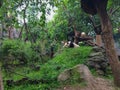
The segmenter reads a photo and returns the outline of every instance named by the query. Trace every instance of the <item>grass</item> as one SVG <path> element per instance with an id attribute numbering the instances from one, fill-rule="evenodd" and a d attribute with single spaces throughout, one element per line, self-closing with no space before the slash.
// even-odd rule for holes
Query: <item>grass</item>
<path id="1" fill-rule="evenodd" d="M 84 64 L 87 59 L 87 58 L 91 51 L 91 47 L 83 47 L 85 46 L 78 48 L 67 48 L 63 50 L 61 54 L 58 55 L 54 58 L 50 60 L 46 63 L 42 65 L 41 66 L 40 70 L 38 71 L 29 70 L 31 71 L 25 75 L 28 77 L 30 77 L 30 79 L 34 80 L 39 79 L 37 80 L 41 79 L 45 81 L 48 81 L 46 82 L 45 82 L 34 85 L 28 83 L 20 85 L 21 86 L 17 86 L 7 87 L 9 86 L 5 85 L 5 90 L 54 90 L 54 88 L 59 86 L 59 82 L 57 82 L 57 78 L 60 73 L 66 69 L 71 68 L 76 65 L 79 64 Z M 17 76 L 18 75 L 13 75 L 13 80 L 17 80 Z M 18 77 L 19 80 L 21 78 L 19 77 Z M 5 78 L 7 78 L 6 76 Z M 75 83 L 74 81 L 73 83 Z"/>

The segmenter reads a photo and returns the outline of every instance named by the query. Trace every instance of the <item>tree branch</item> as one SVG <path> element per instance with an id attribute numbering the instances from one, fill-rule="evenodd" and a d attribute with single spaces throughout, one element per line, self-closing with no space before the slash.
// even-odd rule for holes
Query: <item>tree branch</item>
<path id="1" fill-rule="evenodd" d="M 108 13 L 111 17 L 119 8 L 120 10 L 120 6 L 116 7 L 115 9 L 111 8 L 108 12 Z"/>

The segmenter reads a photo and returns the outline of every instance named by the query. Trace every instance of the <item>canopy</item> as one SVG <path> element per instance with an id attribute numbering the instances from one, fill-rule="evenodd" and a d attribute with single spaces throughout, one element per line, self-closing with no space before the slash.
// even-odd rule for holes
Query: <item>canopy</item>
<path id="1" fill-rule="evenodd" d="M 100 7 L 104 6 L 106 9 L 107 3 L 108 0 L 81 0 L 81 8 L 87 13 L 93 15 L 97 14 L 97 8 Z"/>

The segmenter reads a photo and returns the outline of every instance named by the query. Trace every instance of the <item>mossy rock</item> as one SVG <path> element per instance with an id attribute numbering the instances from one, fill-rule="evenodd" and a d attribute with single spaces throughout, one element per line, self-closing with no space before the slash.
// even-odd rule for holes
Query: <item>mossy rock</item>
<path id="1" fill-rule="evenodd" d="M 70 84 L 83 83 L 87 82 L 89 77 L 92 78 L 92 76 L 87 66 L 83 65 L 84 64 L 80 64 L 78 65 L 77 65 L 72 68 L 64 70 L 58 77 L 58 81 L 61 83 L 66 84 Z"/>

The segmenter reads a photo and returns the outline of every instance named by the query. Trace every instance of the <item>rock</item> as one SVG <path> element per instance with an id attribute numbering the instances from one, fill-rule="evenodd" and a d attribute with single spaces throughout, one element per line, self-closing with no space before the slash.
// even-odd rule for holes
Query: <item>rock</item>
<path id="1" fill-rule="evenodd" d="M 90 61 L 92 61 L 97 63 L 103 62 L 104 60 L 103 58 L 100 58 L 100 57 L 94 57 L 94 58 L 90 59 Z M 88 60 L 89 60 L 89 59 Z"/>
<path id="2" fill-rule="evenodd" d="M 102 71 L 103 72 L 106 72 L 107 69 L 105 68 L 107 68 L 109 64 L 108 59 L 106 56 L 105 49 L 101 48 L 96 46 L 97 47 L 93 47 L 92 52 L 89 56 L 87 62 L 86 61 L 87 66 L 96 70 L 98 74 L 103 75 Z"/>
<path id="3" fill-rule="evenodd" d="M 98 75 L 105 75 L 105 74 L 102 70 L 98 70 L 96 71 Z"/>
<path id="4" fill-rule="evenodd" d="M 104 49 L 97 46 L 95 46 L 94 48 L 93 46 L 93 51 L 98 52 L 105 52 L 105 50 Z"/>
<path id="5" fill-rule="evenodd" d="M 70 78 L 70 69 L 67 69 L 63 71 L 58 77 L 58 81 L 65 81 Z"/>
<path id="6" fill-rule="evenodd" d="M 102 64 L 101 62 L 101 67 L 104 68 L 106 68 L 108 65 L 108 63 L 104 62 Z"/>
<path id="7" fill-rule="evenodd" d="M 84 64 L 80 64 L 72 68 L 64 70 L 58 77 L 58 81 L 61 82 L 65 82 L 67 80 L 72 79 L 70 78 L 76 75 L 77 75 L 79 81 L 83 81 L 81 82 L 85 81 L 85 82 L 90 80 L 90 77 L 92 80 L 93 77 L 90 71 L 87 66 L 83 65 Z"/>
<path id="8" fill-rule="evenodd" d="M 96 64 L 95 67 L 95 69 L 100 69 L 102 67 L 100 65 Z"/>
<path id="9" fill-rule="evenodd" d="M 88 60 L 87 65 L 88 66 L 91 68 L 94 68 L 95 64 L 95 62 L 92 62 Z"/>
<path id="10" fill-rule="evenodd" d="M 90 57 L 99 56 L 103 56 L 102 52 L 96 52 L 98 53 L 94 52 L 96 53 L 92 53 L 88 56 Z"/>

